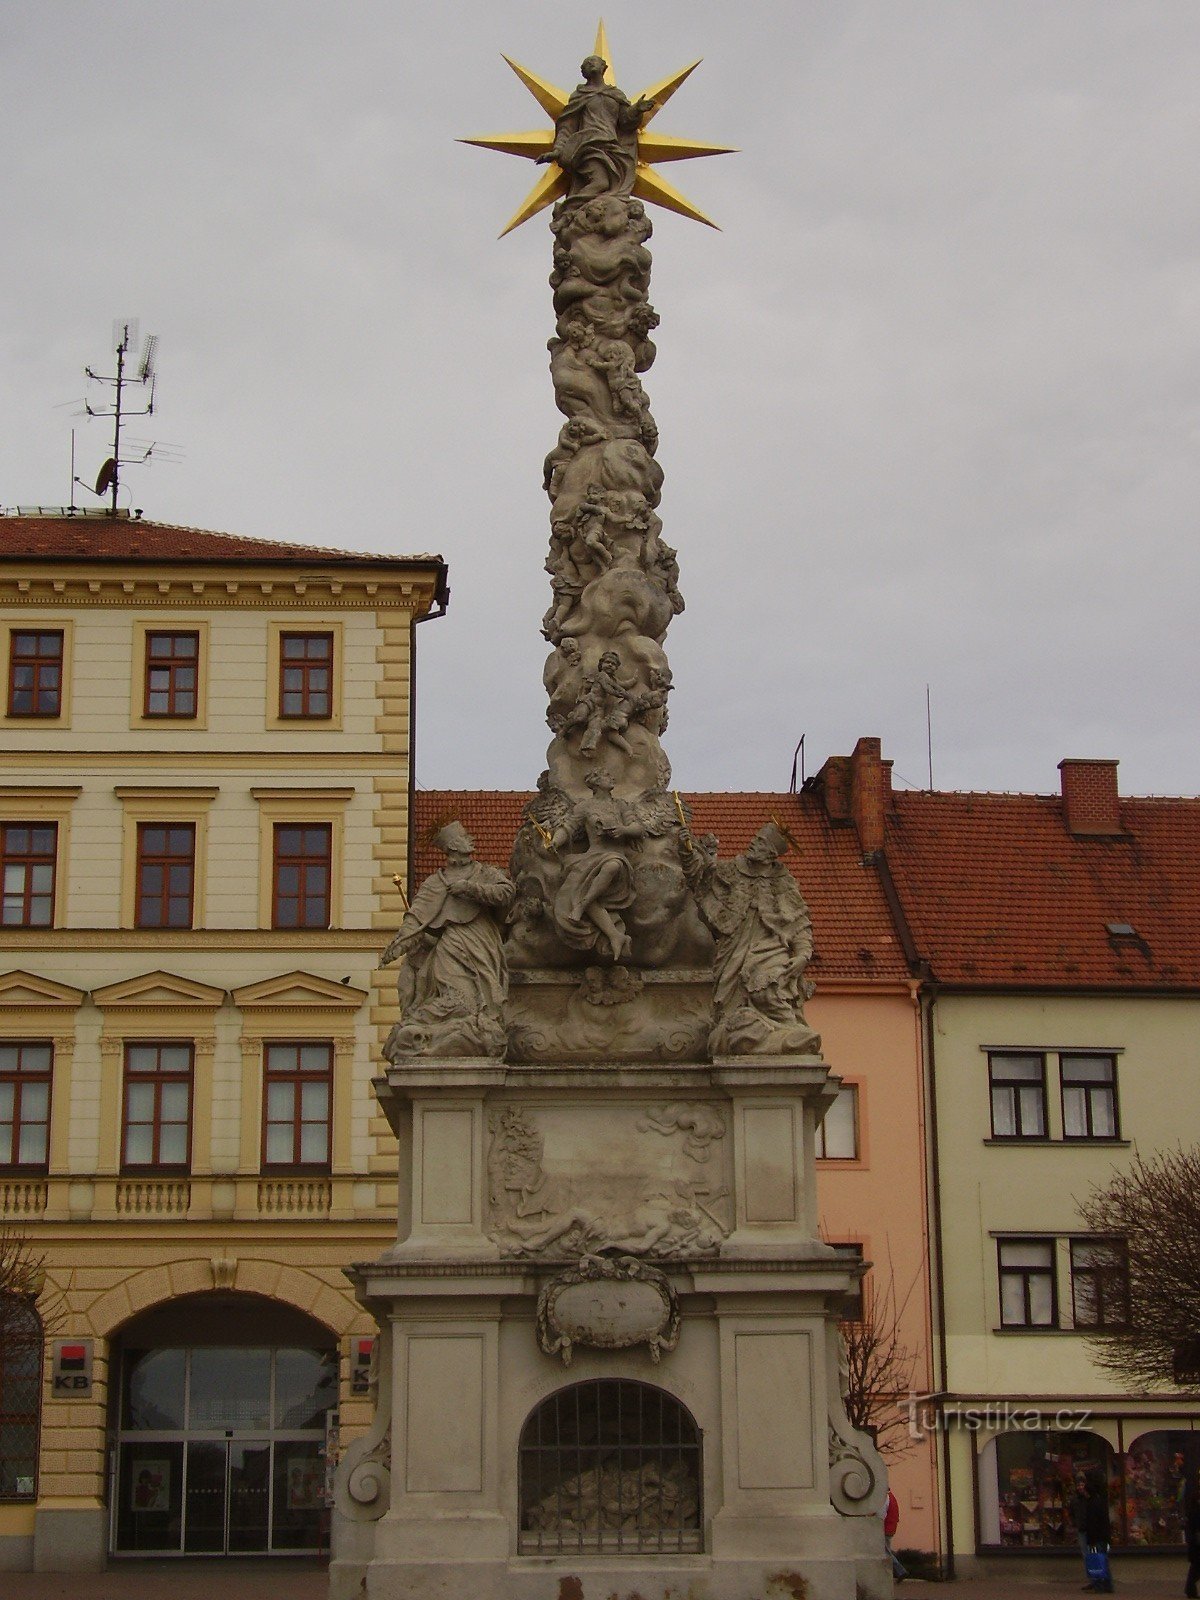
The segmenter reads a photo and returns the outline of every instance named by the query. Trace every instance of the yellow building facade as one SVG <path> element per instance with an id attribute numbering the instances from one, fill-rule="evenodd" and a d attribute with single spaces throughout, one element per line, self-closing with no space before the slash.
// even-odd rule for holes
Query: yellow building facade
<path id="1" fill-rule="evenodd" d="M 371 1095 L 381 1037 L 395 1019 L 392 978 L 377 970 L 378 952 L 402 917 L 409 828 L 411 679 L 415 623 L 445 610 L 445 567 L 438 556 L 383 557 L 252 540 L 93 515 L 0 518 L 0 658 L 7 674 L 1 711 L 0 1225 L 44 1263 L 44 1281 L 0 1359 L 0 1568 L 100 1568 L 111 1554 L 287 1552 L 319 1546 L 328 1432 L 356 1425 L 370 1323 L 345 1285 L 343 1265 L 379 1251 L 397 1224 L 396 1144 Z"/>

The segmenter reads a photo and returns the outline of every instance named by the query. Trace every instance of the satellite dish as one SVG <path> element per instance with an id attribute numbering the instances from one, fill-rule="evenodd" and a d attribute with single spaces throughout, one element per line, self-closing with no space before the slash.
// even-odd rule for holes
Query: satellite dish
<path id="1" fill-rule="evenodd" d="M 103 496 L 111 487 L 115 477 L 117 464 L 114 458 L 108 458 L 101 467 L 97 478 L 94 492 L 99 496 Z"/>

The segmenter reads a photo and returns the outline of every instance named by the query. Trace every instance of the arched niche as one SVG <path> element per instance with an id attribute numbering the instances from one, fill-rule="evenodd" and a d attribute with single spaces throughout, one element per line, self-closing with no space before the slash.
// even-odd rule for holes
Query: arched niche
<path id="1" fill-rule="evenodd" d="M 664 1389 L 632 1379 L 600 1378 L 569 1385 L 548 1396 L 530 1413 L 521 1430 L 518 1449 L 519 1548 L 522 1553 L 555 1552 L 675 1553 L 702 1549 L 702 1437 L 693 1415 L 682 1403 Z"/>

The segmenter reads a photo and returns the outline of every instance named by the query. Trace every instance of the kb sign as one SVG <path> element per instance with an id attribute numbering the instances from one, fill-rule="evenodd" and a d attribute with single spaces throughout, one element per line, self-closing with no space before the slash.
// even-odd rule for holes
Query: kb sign
<path id="1" fill-rule="evenodd" d="M 90 1398 L 92 1394 L 93 1340 L 54 1340 L 52 1350 L 52 1393 L 55 1398 Z"/>

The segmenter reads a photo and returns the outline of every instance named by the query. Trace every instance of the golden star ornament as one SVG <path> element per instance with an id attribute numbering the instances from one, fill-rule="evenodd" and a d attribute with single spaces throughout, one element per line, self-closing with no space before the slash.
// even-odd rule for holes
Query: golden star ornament
<path id="1" fill-rule="evenodd" d="M 655 170 L 654 164 L 733 152 L 733 148 L 655 133 L 648 126 L 664 105 L 701 62 L 697 60 L 644 89 L 641 99 L 654 102 L 637 131 L 637 164 L 632 194 L 637 197 L 714 228 L 718 226 Z M 555 144 L 555 127 L 545 129 L 463 138 L 460 142 L 536 160 L 547 155 Z M 550 161 L 524 201 L 500 233 L 504 236 L 567 193 L 569 178 L 557 161 Z M 504 59 L 540 105 L 553 119 L 559 118 L 571 95 L 504 55 Z M 602 21 L 598 26 L 593 54 L 602 58 L 606 65 L 604 82 L 616 84 L 605 27 Z"/>

